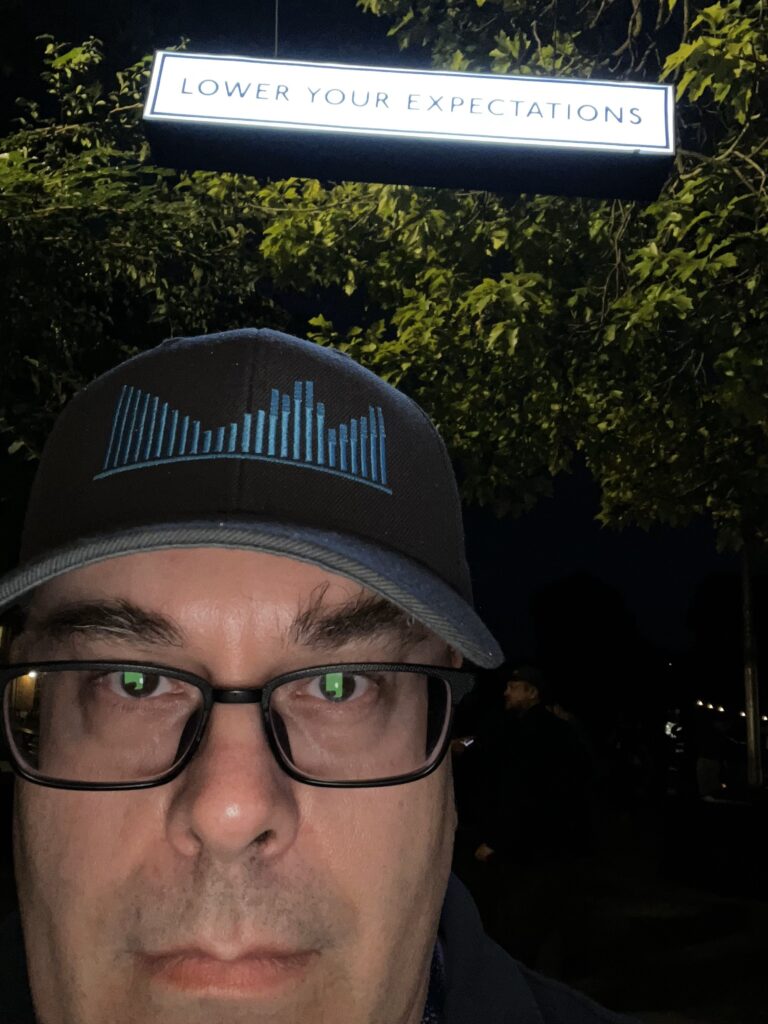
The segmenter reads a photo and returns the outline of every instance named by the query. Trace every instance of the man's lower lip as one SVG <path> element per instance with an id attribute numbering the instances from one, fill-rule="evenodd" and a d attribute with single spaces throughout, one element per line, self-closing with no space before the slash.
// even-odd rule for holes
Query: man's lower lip
<path id="1" fill-rule="evenodd" d="M 235 961 L 222 961 L 204 955 L 190 954 L 153 958 L 150 963 L 150 972 L 156 981 L 180 991 L 229 996 L 250 996 L 274 994 L 300 980 L 314 954 L 310 951 L 289 956 L 269 958 L 247 956 Z"/>

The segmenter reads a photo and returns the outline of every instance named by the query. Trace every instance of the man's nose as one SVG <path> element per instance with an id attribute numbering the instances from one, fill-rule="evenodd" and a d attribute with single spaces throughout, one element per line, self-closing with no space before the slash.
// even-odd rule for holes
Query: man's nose
<path id="1" fill-rule="evenodd" d="M 293 843 L 298 829 L 297 784 L 281 769 L 268 744 L 261 708 L 253 704 L 217 705 L 213 707 L 205 734 L 195 756 L 179 777 L 169 813 L 169 829 L 171 840 L 183 854 L 194 855 L 203 849 L 219 859 L 234 860 L 257 849 L 263 859 L 277 859 Z"/>

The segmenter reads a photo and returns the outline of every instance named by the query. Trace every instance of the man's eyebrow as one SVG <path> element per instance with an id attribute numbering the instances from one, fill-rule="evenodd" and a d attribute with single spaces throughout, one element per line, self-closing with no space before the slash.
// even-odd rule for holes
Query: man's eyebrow
<path id="1" fill-rule="evenodd" d="M 290 629 L 290 639 L 303 646 L 332 649 L 340 647 L 349 642 L 369 639 L 384 634 L 392 634 L 404 644 L 421 642 L 430 635 L 428 630 L 411 616 L 385 599 L 376 595 L 362 593 L 343 605 L 326 608 L 323 603 L 328 586 L 323 584 L 315 590 L 309 603 L 299 611 Z"/>
<path id="2" fill-rule="evenodd" d="M 181 630 L 171 619 L 161 613 L 146 610 L 125 599 L 76 601 L 64 604 L 38 615 L 32 612 L 23 629 L 23 633 L 37 639 L 61 642 L 79 636 L 89 639 L 121 640 L 152 645 L 183 646 L 184 638 Z M 404 644 L 415 644 L 427 638 L 430 632 L 411 616 L 382 597 L 363 593 L 342 605 L 327 608 L 323 603 L 328 586 L 323 585 L 315 589 L 309 602 L 298 610 L 287 635 L 294 642 L 303 646 L 330 649 L 340 648 L 345 644 L 389 634 Z"/>
<path id="3" fill-rule="evenodd" d="M 37 638 L 48 640 L 61 641 L 77 636 L 88 638 L 136 641 L 152 645 L 183 646 L 182 632 L 173 621 L 159 612 L 150 612 L 125 599 L 113 600 L 90 600 L 76 601 L 57 606 L 39 616 L 31 613 L 23 631 Z"/>

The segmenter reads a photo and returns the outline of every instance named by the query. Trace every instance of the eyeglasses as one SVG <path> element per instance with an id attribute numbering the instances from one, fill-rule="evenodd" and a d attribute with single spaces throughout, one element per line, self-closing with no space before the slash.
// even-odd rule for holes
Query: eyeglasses
<path id="1" fill-rule="evenodd" d="M 365 787 L 395 785 L 425 777 L 438 767 L 448 748 L 453 705 L 472 688 L 473 675 L 463 670 L 401 663 L 351 663 L 306 668 L 276 677 L 257 689 L 224 689 L 190 673 L 172 667 L 123 662 L 63 661 L 11 665 L 0 668 L 0 698 L 4 731 L 14 772 L 30 782 L 57 788 L 92 790 L 140 789 L 161 785 L 177 777 L 193 757 L 204 736 L 213 704 L 261 704 L 267 742 L 279 764 L 291 778 L 313 785 L 331 787 Z"/>

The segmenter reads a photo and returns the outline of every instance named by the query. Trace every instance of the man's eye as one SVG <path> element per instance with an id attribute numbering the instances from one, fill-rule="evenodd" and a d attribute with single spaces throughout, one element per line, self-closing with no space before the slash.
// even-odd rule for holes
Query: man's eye
<path id="1" fill-rule="evenodd" d="M 124 670 L 110 673 L 102 677 L 102 681 L 112 693 L 118 696 L 137 699 L 163 695 L 172 691 L 170 681 L 165 677 L 157 673 L 150 673 L 133 670 Z"/>
<path id="2" fill-rule="evenodd" d="M 319 697 L 325 701 L 332 703 L 348 703 L 365 695 L 375 683 L 365 676 L 339 672 L 334 672 L 321 675 L 308 680 L 307 693 L 313 697 Z"/>

